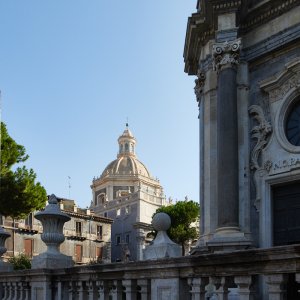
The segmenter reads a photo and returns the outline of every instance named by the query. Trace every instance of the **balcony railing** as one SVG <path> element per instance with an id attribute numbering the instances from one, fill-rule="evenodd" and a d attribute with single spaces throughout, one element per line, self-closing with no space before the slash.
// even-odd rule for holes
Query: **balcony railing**
<path id="1" fill-rule="evenodd" d="M 197 256 L 190 256 L 158 260 L 124 263 L 102 264 L 96 264 L 89 266 L 80 266 L 67 269 L 18 271 L 0 274 L 0 299 L 42 299 L 46 300 L 55 299 L 128 299 L 157 300 L 168 299 L 172 300 L 189 299 L 193 300 L 218 299 L 237 299 L 244 300 L 257 299 L 261 300 L 292 299 L 298 299 L 298 294 L 300 278 L 300 245 L 292 245 L 267 249 L 255 249 L 214 254 L 205 254 Z"/>

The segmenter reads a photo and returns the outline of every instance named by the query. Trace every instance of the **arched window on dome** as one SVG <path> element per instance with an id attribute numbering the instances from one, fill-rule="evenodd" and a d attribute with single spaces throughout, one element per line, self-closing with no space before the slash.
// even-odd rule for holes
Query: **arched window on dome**
<path id="1" fill-rule="evenodd" d="M 123 146 L 124 145 L 120 144 L 119 151 L 121 154 L 123 151 Z"/>
<path id="2" fill-rule="evenodd" d="M 105 195 L 106 194 L 102 193 L 98 195 L 96 201 L 95 206 L 100 205 L 106 204 L 105 203 Z"/>
<path id="3" fill-rule="evenodd" d="M 125 152 L 128 152 L 129 151 L 129 147 L 128 143 L 125 143 Z"/>

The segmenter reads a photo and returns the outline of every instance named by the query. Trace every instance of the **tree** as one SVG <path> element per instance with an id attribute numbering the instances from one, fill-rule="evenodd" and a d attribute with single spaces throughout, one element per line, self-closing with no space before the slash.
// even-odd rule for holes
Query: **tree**
<path id="1" fill-rule="evenodd" d="M 29 257 L 22 253 L 17 256 L 12 257 L 8 260 L 13 266 L 14 270 L 18 270 L 31 269 L 31 262 Z"/>
<path id="2" fill-rule="evenodd" d="M 191 227 L 191 224 L 195 222 L 199 219 L 200 211 L 199 204 L 191 200 L 189 201 L 178 201 L 175 205 L 163 206 L 157 209 L 155 213 L 162 212 L 167 213 L 171 219 L 171 226 L 168 231 L 168 234 L 171 239 L 182 246 L 182 255 L 185 255 L 185 246 L 188 241 L 196 239 L 198 236 L 198 228 L 194 227 Z"/>
<path id="3" fill-rule="evenodd" d="M 9 135 L 7 131 L 6 126 L 2 121 L 1 123 L 1 165 L 0 174 L 1 178 L 0 187 L 0 214 L 14 218 L 24 218 L 31 212 L 42 208 L 45 206 L 47 199 L 47 195 L 45 189 L 39 182 L 35 183 L 36 177 L 35 172 L 31 169 L 28 170 L 25 166 L 16 167 L 15 165 L 26 161 L 29 157 L 26 153 L 24 146 L 17 144 Z"/>

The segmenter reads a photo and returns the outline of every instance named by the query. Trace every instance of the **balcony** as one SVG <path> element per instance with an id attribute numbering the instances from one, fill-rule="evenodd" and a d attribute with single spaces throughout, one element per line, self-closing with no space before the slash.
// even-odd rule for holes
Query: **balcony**
<path id="1" fill-rule="evenodd" d="M 160 300 L 167 299 L 177 300 L 184 299 L 190 300 L 221 299 L 236 299 L 245 300 L 256 299 L 263 300 L 286 299 L 299 299 L 298 291 L 300 286 L 300 245 L 292 245 L 265 249 L 254 249 L 238 251 L 227 253 L 203 254 L 198 256 L 189 256 L 157 260 L 124 263 L 96 264 L 89 266 L 79 266 L 67 269 L 14 271 L 10 273 L 0 273 L 0 288 L 2 299 L 39 299 L 43 300 L 54 299 L 144 299 Z"/>

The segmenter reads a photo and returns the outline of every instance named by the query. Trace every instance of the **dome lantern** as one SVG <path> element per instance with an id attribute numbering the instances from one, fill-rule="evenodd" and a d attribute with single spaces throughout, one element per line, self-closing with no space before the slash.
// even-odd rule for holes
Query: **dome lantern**
<path id="1" fill-rule="evenodd" d="M 118 138 L 119 148 L 119 152 L 118 156 L 130 155 L 135 156 L 135 148 L 136 140 L 131 132 L 128 127 L 128 123 L 126 123 L 126 127 L 122 135 Z"/>

